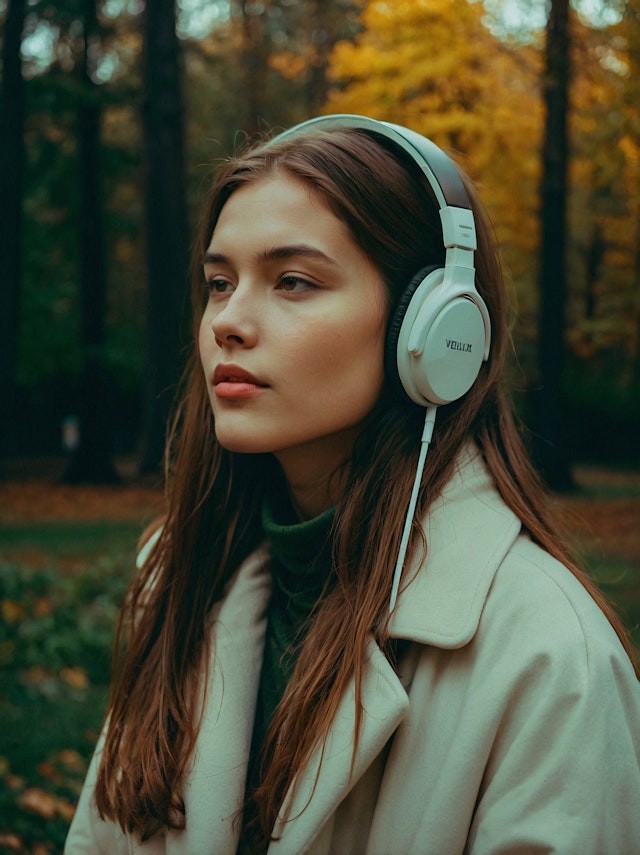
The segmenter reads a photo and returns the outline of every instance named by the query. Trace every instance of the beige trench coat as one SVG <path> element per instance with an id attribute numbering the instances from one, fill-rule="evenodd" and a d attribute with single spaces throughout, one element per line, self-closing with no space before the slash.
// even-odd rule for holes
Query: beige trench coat
<path id="1" fill-rule="evenodd" d="M 270 845 L 269 855 L 459 855 L 463 853 L 559 853 L 579 855 L 640 855 L 640 689 L 627 658 L 607 621 L 572 574 L 520 534 L 520 523 L 499 497 L 478 455 L 471 450 L 425 522 L 430 554 L 402 593 L 391 622 L 392 635 L 411 642 L 396 674 L 372 639 L 363 684 L 364 724 L 353 775 L 349 776 L 354 722 L 354 693 L 345 695 L 328 738 L 315 787 L 319 756 L 306 768 L 291 804 L 290 821 L 276 829 L 280 839 Z M 67 841 L 65 855 L 125 855 L 233 855 L 240 830 L 234 820 L 242 804 L 265 628 L 265 612 L 271 586 L 263 552 L 245 562 L 214 618 L 210 686 L 204 719 L 185 792 L 187 831 L 155 838 L 141 845 L 98 816 L 92 799 L 98 746 Z"/>

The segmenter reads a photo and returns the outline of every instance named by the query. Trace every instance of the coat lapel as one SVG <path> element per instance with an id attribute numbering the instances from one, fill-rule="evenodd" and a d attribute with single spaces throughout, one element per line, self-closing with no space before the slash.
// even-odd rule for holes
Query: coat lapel
<path id="1" fill-rule="evenodd" d="M 250 749 L 260 670 L 263 657 L 267 607 L 271 588 L 270 576 L 265 568 L 267 554 L 261 549 L 243 564 L 229 586 L 225 599 L 212 615 L 211 646 L 207 693 L 197 746 L 187 779 L 184 797 L 187 814 L 187 828 L 184 834 L 171 834 L 170 852 L 204 855 L 235 852 L 240 831 L 246 773 Z"/>
<path id="2" fill-rule="evenodd" d="M 391 636 L 449 649 L 459 648 L 470 642 L 476 632 L 488 593 L 497 569 L 520 533 L 521 522 L 502 500 L 476 446 L 471 444 L 461 455 L 456 472 L 439 498 L 434 502 L 422 524 L 427 542 L 427 558 L 423 561 L 419 549 L 412 566 L 405 571 L 397 606 L 391 618 L 389 628 Z"/>
<path id="3" fill-rule="evenodd" d="M 356 720 L 355 687 L 353 683 L 342 699 L 324 745 L 316 750 L 285 800 L 280 818 L 274 830 L 274 836 L 280 838 L 270 844 L 269 855 L 299 855 L 306 851 L 339 804 L 383 749 L 404 716 L 408 708 L 408 696 L 391 666 L 375 642 L 371 638 L 362 683 L 362 701 L 364 710 L 360 740 L 351 772 L 353 741 Z M 288 821 L 281 821 L 288 815 Z"/>

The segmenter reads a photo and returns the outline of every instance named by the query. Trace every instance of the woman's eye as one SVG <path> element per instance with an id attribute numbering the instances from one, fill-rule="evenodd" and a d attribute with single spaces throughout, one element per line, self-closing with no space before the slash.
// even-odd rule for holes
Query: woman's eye
<path id="1" fill-rule="evenodd" d="M 279 289 L 289 293 L 294 293 L 313 289 L 315 286 L 309 281 L 299 276 L 291 274 L 287 274 L 279 278 L 278 287 Z"/>
<path id="2" fill-rule="evenodd" d="M 220 278 L 211 278 L 205 280 L 205 288 L 209 291 L 210 295 L 221 294 L 226 293 L 232 290 L 232 285 L 228 280 Z"/>

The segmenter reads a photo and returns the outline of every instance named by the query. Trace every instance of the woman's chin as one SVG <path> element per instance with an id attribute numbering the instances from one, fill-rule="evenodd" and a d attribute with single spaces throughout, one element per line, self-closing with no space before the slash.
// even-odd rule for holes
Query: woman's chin
<path id="1" fill-rule="evenodd" d="M 216 439 L 221 447 L 230 452 L 245 454 L 260 454 L 271 453 L 273 450 L 269 445 L 259 438 L 255 437 L 245 437 L 236 433 L 228 435 L 224 432 L 216 432 Z"/>

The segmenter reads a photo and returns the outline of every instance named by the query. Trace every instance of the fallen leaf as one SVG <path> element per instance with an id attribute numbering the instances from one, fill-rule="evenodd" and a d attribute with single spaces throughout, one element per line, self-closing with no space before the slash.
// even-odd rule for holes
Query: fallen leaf
<path id="1" fill-rule="evenodd" d="M 82 773 L 86 772 L 86 765 L 84 760 L 78 751 L 71 749 L 64 749 L 57 753 L 56 758 L 68 771 Z"/>
<path id="2" fill-rule="evenodd" d="M 47 819 L 52 819 L 58 816 L 69 822 L 71 821 L 75 812 L 75 805 L 66 798 L 57 797 L 40 788 L 34 787 L 26 790 L 22 793 L 18 800 L 18 805 L 21 809 L 33 812 Z"/>
<path id="3" fill-rule="evenodd" d="M 75 667 L 73 668 L 63 668 L 60 672 L 61 679 L 70 686 L 81 689 L 87 689 L 90 684 L 88 676 L 85 670 L 79 667 Z"/>
<path id="4" fill-rule="evenodd" d="M 4 778 L 5 782 L 10 789 L 15 791 L 22 790 L 24 786 L 25 782 L 23 778 L 11 773 L 7 773 Z"/>
<path id="5" fill-rule="evenodd" d="M 16 623 L 22 620 L 25 616 L 25 612 L 23 607 L 21 604 L 9 599 L 4 599 L 1 604 L 2 618 L 8 623 Z"/>
<path id="6" fill-rule="evenodd" d="M 26 790 L 22 793 L 18 800 L 18 804 L 21 809 L 33 812 L 43 817 L 50 819 L 54 818 L 57 813 L 57 800 L 54 796 L 42 789 L 33 787 Z"/>
<path id="7" fill-rule="evenodd" d="M 0 846 L 5 847 L 11 851 L 20 852 L 24 851 L 22 839 L 18 835 L 11 833 L 0 833 Z"/>
<path id="8" fill-rule="evenodd" d="M 61 783 L 63 779 L 60 773 L 50 761 L 41 762 L 37 767 L 37 771 L 40 776 L 55 783 Z"/>
<path id="9" fill-rule="evenodd" d="M 51 600 L 42 596 L 36 601 L 33 612 L 35 617 L 46 617 L 52 614 L 54 610 L 53 604 Z"/>
<path id="10" fill-rule="evenodd" d="M 22 681 L 29 684 L 37 684 L 47 679 L 51 679 L 52 673 L 42 666 L 38 665 L 29 668 L 22 672 Z"/>
<path id="11" fill-rule="evenodd" d="M 66 799 L 58 797 L 56 806 L 59 816 L 69 823 L 71 822 L 75 813 L 76 807 L 73 803 Z"/>

